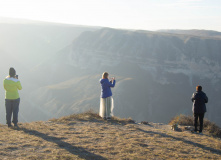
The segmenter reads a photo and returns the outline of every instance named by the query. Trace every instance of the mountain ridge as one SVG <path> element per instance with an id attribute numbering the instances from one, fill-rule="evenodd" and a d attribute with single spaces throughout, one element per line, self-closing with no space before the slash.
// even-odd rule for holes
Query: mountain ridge
<path id="1" fill-rule="evenodd" d="M 191 103 L 190 98 L 195 89 L 196 85 L 201 84 L 205 89 L 209 96 L 208 113 L 207 118 L 220 124 L 218 113 L 220 108 L 214 107 L 220 105 L 214 94 L 219 95 L 220 90 L 217 87 L 221 75 L 220 62 L 221 40 L 214 39 L 210 37 L 206 38 L 184 35 L 173 35 L 150 32 L 140 33 L 140 31 L 133 31 L 105 28 L 100 30 L 84 32 L 54 58 L 38 68 L 39 71 L 53 66 L 53 70 L 50 70 L 50 79 L 57 79 L 54 87 L 65 79 L 73 79 L 79 77 L 85 77 L 79 84 L 73 85 L 77 88 L 71 90 L 72 95 L 65 95 L 74 100 L 73 105 L 67 104 L 75 111 L 82 111 L 87 110 L 89 106 L 97 111 L 99 104 L 100 86 L 98 82 L 102 73 L 106 70 L 116 77 L 122 77 L 129 80 L 119 84 L 117 79 L 116 88 L 113 89 L 115 102 L 116 105 L 115 110 L 116 115 L 122 117 L 130 116 L 137 121 L 169 122 L 169 117 L 172 117 L 179 113 L 191 114 Z M 58 98 L 57 100 L 63 102 L 64 97 L 55 92 L 52 92 L 53 96 Z M 85 99 L 74 99 L 73 96 L 81 94 Z M 43 101 L 42 105 L 46 105 L 47 97 L 43 98 L 39 101 Z M 35 95 L 41 93 L 36 91 Z M 176 106 L 179 101 L 179 107 Z M 53 104 L 51 104 L 46 107 L 45 108 L 49 107 Z M 58 73 L 61 77 L 57 77 Z"/>
<path id="2" fill-rule="evenodd" d="M 97 112 L 99 108 L 100 88 L 99 80 L 103 71 L 108 71 L 111 76 L 115 76 L 117 80 L 116 88 L 112 89 L 115 102 L 115 115 L 121 117 L 125 117 L 129 116 L 138 121 L 146 120 L 147 121 L 167 123 L 171 117 L 181 113 L 185 114 L 192 115 L 191 108 L 192 104 L 190 98 L 195 89 L 195 85 L 202 85 L 209 98 L 208 111 L 205 116 L 220 125 L 220 108 L 221 102 L 219 101 L 220 89 L 220 65 L 221 59 L 220 55 L 221 49 L 220 39 L 209 37 L 205 38 L 200 36 L 186 35 L 148 31 L 142 31 L 105 28 L 101 29 L 76 27 L 72 27 L 64 25 L 60 26 L 56 26 L 52 22 L 50 26 L 22 25 L 9 24 L 5 25 L 1 25 L 0 36 L 3 38 L 0 44 L 1 60 L 1 79 L 4 79 L 8 72 L 9 67 L 14 66 L 25 89 L 20 92 L 21 99 L 19 120 L 24 122 L 26 121 L 47 120 L 56 115 L 56 117 L 64 116 L 70 113 L 80 113 L 92 107 Z M 1 122 L 5 124 L 5 108 L 0 108 L 1 117 Z M 0 95 L 2 100 L 4 99 L 4 89 L 2 85 Z M 0 104 L 4 107 L 4 100 Z M 13 61 L 10 57 L 14 57 Z M 73 81 L 77 81 L 79 85 Z M 34 117 L 31 113 L 35 113 Z"/>
<path id="3" fill-rule="evenodd" d="M 185 30 L 173 29 L 165 30 L 167 29 L 163 29 L 161 30 L 157 30 L 160 32 L 165 33 L 176 34 L 185 35 L 189 35 L 201 37 L 206 37 L 204 38 L 208 37 L 220 39 L 221 37 L 221 32 L 212 30 L 205 30 L 195 29 Z"/>

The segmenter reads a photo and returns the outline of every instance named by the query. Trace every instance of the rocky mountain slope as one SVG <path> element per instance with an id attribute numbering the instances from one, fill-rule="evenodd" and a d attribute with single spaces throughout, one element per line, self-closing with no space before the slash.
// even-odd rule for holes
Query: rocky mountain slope
<path id="1" fill-rule="evenodd" d="M 41 87 L 41 85 L 38 81 L 41 71 L 39 73 L 35 73 L 38 77 L 38 79 L 35 79 L 32 71 L 33 67 L 40 64 L 47 59 L 52 57 L 60 50 L 65 47 L 69 44 L 84 31 L 90 31 L 98 29 L 100 27 L 94 27 L 64 24 L 43 22 L 26 20 L 7 18 L 0 18 L 0 53 L 1 57 L 0 62 L 0 78 L 2 81 L 8 75 L 8 71 L 10 67 L 14 67 L 16 70 L 22 83 L 24 90 L 20 94 L 22 99 L 20 111 L 21 115 L 20 120 L 25 121 L 31 121 L 44 119 L 44 120 L 49 118 L 48 114 L 38 108 L 38 104 L 36 105 L 32 103 L 30 104 L 31 99 L 27 99 L 26 97 L 33 89 Z M 0 100 L 0 122 L 5 123 L 4 93 L 3 85 L 0 85 Z M 33 112 L 36 113 L 36 117 L 33 117 L 29 114 Z"/>
<path id="2" fill-rule="evenodd" d="M 86 112 L 86 113 L 64 117 L 43 122 L 44 121 L 19 124 L 20 129 L 7 128 L 6 126 L 0 125 L 0 155 L 1 159 L 61 159 L 65 160 L 72 159 L 104 159 L 102 160 L 109 159 L 219 159 L 221 155 L 221 140 L 207 135 L 203 135 L 193 134 L 188 131 L 176 132 L 169 129 L 167 125 L 151 123 L 147 125 L 134 123 L 131 119 L 119 119 L 115 117 L 112 121 L 103 121 L 97 114 L 90 112 Z"/>
<path id="3" fill-rule="evenodd" d="M 129 116 L 138 121 L 144 120 L 158 122 L 168 122 L 174 116 L 181 113 L 186 114 L 191 114 L 191 108 L 192 104 L 190 98 L 195 90 L 196 85 L 202 85 L 209 98 L 208 111 L 206 117 L 220 125 L 221 120 L 219 115 L 221 112 L 220 107 L 221 103 L 218 97 L 221 91 L 220 86 L 221 70 L 220 66 L 221 58 L 221 39 L 205 38 L 187 35 L 183 35 L 142 31 L 135 31 L 119 30 L 106 28 L 95 31 L 82 33 L 73 43 L 62 50 L 56 56 L 40 66 L 34 72 L 38 73 L 43 70 L 49 70 L 49 74 L 41 73 L 39 77 L 51 77 L 42 81 L 42 87 L 31 93 L 30 96 L 38 97 L 34 103 L 41 102 L 41 107 L 55 115 L 66 115 L 70 112 L 78 112 L 92 108 L 98 111 L 99 107 L 99 97 L 100 87 L 98 81 L 104 71 L 110 72 L 110 75 L 117 77 L 117 86 L 113 89 L 115 104 L 115 115 L 122 117 Z M 53 79 L 54 84 L 50 85 Z"/>
<path id="4" fill-rule="evenodd" d="M 220 35 L 220 32 L 195 30 L 185 31 L 178 30 L 176 33 L 172 33 L 159 31 L 155 32 L 145 31 L 134 31 L 105 28 L 69 25 L 40 22 L 14 22 L 6 23 L 0 22 L 0 37 L 1 35 L 0 51 L 1 57 L 0 62 L 0 78 L 3 80 L 8 73 L 8 68 L 12 66 L 16 69 L 24 89 L 20 92 L 21 100 L 19 116 L 19 121 L 26 122 L 41 120 L 47 120 L 54 117 L 58 117 L 81 112 L 91 108 L 98 112 L 99 108 L 99 103 L 100 87 L 99 80 L 103 71 L 108 71 L 111 76 L 115 76 L 117 80 L 117 86 L 113 89 L 115 105 L 114 114 L 121 117 L 131 117 L 137 121 L 144 121 L 162 122 L 166 123 L 174 116 L 180 114 L 192 115 L 191 108 L 192 104 L 190 98 L 195 89 L 195 85 L 202 85 L 209 98 L 209 102 L 207 106 L 208 112 L 205 114 L 208 119 L 221 125 L 220 115 L 221 111 L 219 97 L 221 90 L 220 84 L 221 72 L 220 64 L 221 60 L 221 40 L 216 37 Z M 1 85 L 0 100 L 0 122 L 5 124 L 4 91 Z"/>

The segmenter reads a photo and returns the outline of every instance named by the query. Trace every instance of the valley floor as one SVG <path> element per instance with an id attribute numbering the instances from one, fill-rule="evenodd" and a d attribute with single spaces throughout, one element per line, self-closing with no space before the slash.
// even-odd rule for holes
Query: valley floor
<path id="1" fill-rule="evenodd" d="M 219 138 L 215 138 L 205 135 L 192 134 L 192 133 L 186 131 L 182 132 L 177 132 L 167 129 L 167 124 L 163 127 L 158 127 L 153 124 L 148 125 L 131 123 L 127 120 L 116 119 L 110 122 L 105 121 L 98 117 L 98 115 L 91 113 L 86 113 L 81 115 L 74 115 L 44 122 L 43 121 L 37 122 L 19 124 L 20 129 L 15 129 L 9 128 L 5 125 L 0 125 L 0 159 L 50 159 L 60 159 L 64 160 L 73 159 L 126 159 L 221 159 L 221 141 Z"/>

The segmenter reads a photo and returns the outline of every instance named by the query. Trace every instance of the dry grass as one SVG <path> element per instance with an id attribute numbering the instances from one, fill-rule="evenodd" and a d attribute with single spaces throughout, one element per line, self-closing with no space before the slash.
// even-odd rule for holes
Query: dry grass
<path id="1" fill-rule="evenodd" d="M 132 123 L 130 119 L 124 119 L 114 118 L 114 121 L 109 122 L 102 120 L 97 114 L 90 111 L 85 113 L 60 118 L 45 122 L 36 122 L 19 124 L 20 128 L 17 130 L 8 128 L 2 125 L 0 127 L 0 155 L 1 159 L 60 159 L 64 160 L 79 159 L 131 159 L 212 159 L 219 159 L 221 155 L 221 149 L 220 147 L 221 141 L 220 139 L 204 135 L 198 135 L 187 132 L 174 132 L 170 130 L 157 129 L 149 125 L 136 124 Z"/>
<path id="2" fill-rule="evenodd" d="M 173 118 L 169 123 L 171 125 L 176 124 L 188 126 L 193 126 L 193 122 L 194 120 L 193 116 L 191 116 L 181 115 L 183 114 L 179 115 Z M 204 119 L 204 130 L 205 130 L 209 133 L 214 136 L 219 137 L 221 138 L 221 128 L 219 127 L 214 123 L 209 121 L 208 119 Z"/>
<path id="3" fill-rule="evenodd" d="M 62 117 L 58 119 L 51 119 L 51 121 L 56 122 L 66 123 L 71 120 L 87 121 L 96 122 L 104 122 L 107 120 L 103 120 L 99 115 L 99 114 L 92 110 L 88 110 L 90 111 L 87 111 L 83 113 L 79 114 L 75 114 L 68 116 Z M 111 123 L 115 123 L 125 125 L 131 123 L 135 123 L 135 121 L 130 118 L 124 119 L 116 117 L 112 117 Z"/>

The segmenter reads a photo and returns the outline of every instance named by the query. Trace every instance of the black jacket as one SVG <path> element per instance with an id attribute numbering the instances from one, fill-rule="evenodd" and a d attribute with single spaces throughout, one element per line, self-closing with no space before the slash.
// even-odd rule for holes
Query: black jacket
<path id="1" fill-rule="evenodd" d="M 204 113 L 208 110 L 206 110 L 206 105 L 204 104 L 208 102 L 208 98 L 204 92 L 202 91 L 197 91 L 194 93 L 193 94 L 191 99 L 193 103 L 193 105 L 192 109 L 193 113 Z"/>

